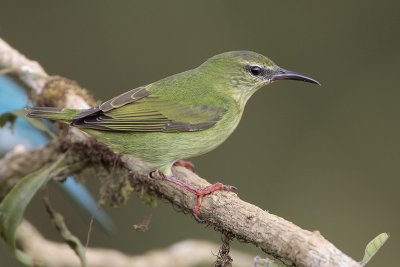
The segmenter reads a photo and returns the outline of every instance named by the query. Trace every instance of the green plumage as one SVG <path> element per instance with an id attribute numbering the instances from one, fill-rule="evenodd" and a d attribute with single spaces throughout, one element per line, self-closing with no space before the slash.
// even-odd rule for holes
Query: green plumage
<path id="1" fill-rule="evenodd" d="M 87 110 L 77 110 L 35 107 L 28 111 L 28 116 L 57 120 L 76 126 L 112 148 L 116 152 L 129 155 L 135 159 L 137 165 L 144 171 L 148 172 L 158 169 L 167 175 L 171 175 L 171 166 L 177 160 L 203 154 L 215 148 L 228 138 L 239 123 L 245 104 L 249 98 L 257 89 L 278 79 L 294 79 L 318 83 L 312 79 L 292 72 L 288 75 L 272 61 L 263 56 L 253 52 L 245 51 L 236 51 L 218 55 L 210 59 L 197 68 L 165 78 L 151 84 L 134 89 L 103 103 L 98 107 Z M 282 78 L 285 74 L 288 78 Z"/>

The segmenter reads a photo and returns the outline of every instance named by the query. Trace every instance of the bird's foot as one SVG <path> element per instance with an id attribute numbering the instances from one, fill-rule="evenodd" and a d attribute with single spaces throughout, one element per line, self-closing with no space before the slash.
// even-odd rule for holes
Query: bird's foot
<path id="1" fill-rule="evenodd" d="M 201 213 L 201 204 L 204 197 L 216 191 L 236 191 L 237 189 L 235 186 L 225 185 L 219 182 L 210 185 L 200 189 L 194 187 L 190 184 L 172 175 L 168 176 L 159 171 L 155 171 L 150 173 L 150 177 L 154 177 L 157 176 L 168 181 L 193 193 L 196 197 L 196 204 L 194 208 L 192 213 L 194 217 L 198 222 L 204 221 L 199 217 Z"/>
<path id="2" fill-rule="evenodd" d="M 181 166 L 193 172 L 195 168 L 194 164 L 190 161 L 180 160 L 174 163 L 174 166 Z"/>
<path id="3" fill-rule="evenodd" d="M 238 189 L 237 188 L 231 185 L 225 185 L 219 182 L 217 182 L 206 187 L 198 189 L 194 189 L 192 192 L 196 195 L 196 204 L 193 210 L 193 215 L 195 219 L 199 222 L 200 222 L 204 221 L 200 218 L 201 210 L 200 211 L 202 201 L 204 196 L 206 196 L 216 191 L 235 191 Z"/>

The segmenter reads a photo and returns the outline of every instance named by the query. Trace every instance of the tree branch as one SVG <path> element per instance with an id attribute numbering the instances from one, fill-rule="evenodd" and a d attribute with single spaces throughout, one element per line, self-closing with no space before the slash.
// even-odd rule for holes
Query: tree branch
<path id="1" fill-rule="evenodd" d="M 20 78 L 23 81 L 34 90 L 36 93 L 40 94 L 48 77 L 47 73 L 44 70 L 36 61 L 32 61 L 28 59 L 23 55 L 13 48 L 10 45 L 0 38 L 0 67 L 5 68 L 9 68 L 13 70 Z"/>
<path id="2" fill-rule="evenodd" d="M 139 256 L 133 256 L 127 255 L 115 250 L 95 248 L 87 248 L 86 255 L 88 266 L 95 267 L 136 267 L 134 266 L 147 267 L 157 266 L 160 267 L 179 267 L 202 266 L 211 266 L 215 261 L 215 255 L 219 249 L 218 245 L 207 241 L 191 240 L 186 240 L 175 244 L 165 249 L 151 251 Z M 27 221 L 23 221 L 19 227 L 17 234 L 17 241 L 19 245 L 33 260 L 38 266 L 47 267 L 57 266 L 58 267 L 80 267 L 81 264 L 78 258 L 68 245 L 47 240 Z M 235 262 L 235 266 L 242 267 L 250 267 L 253 260 L 248 254 L 232 250 L 231 255 L 236 258 Z"/>
<path id="3" fill-rule="evenodd" d="M 201 212 L 206 222 L 220 232 L 230 234 L 242 241 L 254 244 L 267 253 L 281 260 L 287 264 L 292 264 L 298 266 L 349 266 L 360 267 L 361 265 L 343 253 L 327 240 L 318 232 L 312 232 L 305 230 L 278 216 L 274 215 L 240 199 L 237 195 L 231 192 L 216 192 L 204 199 Z M 25 163 L 29 161 L 32 166 L 39 166 L 49 159 L 48 155 L 64 152 L 61 148 L 67 143 L 69 153 L 66 161 L 70 163 L 77 162 L 97 154 L 104 154 L 103 159 L 98 162 L 111 166 L 122 172 L 129 172 L 131 181 L 135 189 L 142 188 L 155 192 L 158 196 L 167 200 L 184 212 L 191 213 L 195 200 L 192 194 L 163 180 L 149 178 L 148 174 L 137 173 L 133 159 L 126 155 L 120 156 L 109 152 L 105 152 L 104 147 L 93 145 L 93 139 L 71 126 L 67 135 L 46 148 L 26 152 L 19 155 L 18 159 Z M 45 99 L 47 90 L 53 90 L 54 86 L 47 88 L 49 83 L 43 83 L 43 88 L 36 88 L 43 80 L 44 71 L 39 67 L 37 75 L 32 75 L 34 69 L 29 69 L 30 79 L 26 80 L 25 66 L 35 65 L 17 52 L 0 39 L 0 66 L 14 68 L 20 77 L 39 94 L 38 98 L 43 100 L 47 105 L 61 105 L 70 108 L 77 108 L 77 103 L 86 109 L 89 105 L 78 86 L 68 92 L 68 96 L 59 95 L 55 104 L 52 99 Z M 178 167 L 173 170 L 178 177 L 197 187 L 209 186 L 208 182 L 187 169 Z M 7 169 L 7 158 L 0 163 L 0 177 L 2 177 L 1 171 Z M 124 164 L 114 164 L 104 159 L 114 159 L 120 159 Z M 32 157 L 30 153 L 38 153 L 40 156 Z M 76 100 L 72 103 L 67 99 L 72 97 Z M 36 76 L 39 82 L 34 82 Z M 74 145 L 80 149 L 73 149 Z M 46 77 L 49 82 L 50 77 Z"/>

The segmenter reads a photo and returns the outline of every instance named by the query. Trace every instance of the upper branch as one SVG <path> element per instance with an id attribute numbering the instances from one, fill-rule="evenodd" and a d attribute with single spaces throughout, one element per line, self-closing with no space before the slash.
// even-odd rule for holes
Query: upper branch
<path id="1" fill-rule="evenodd" d="M 40 65 L 35 61 L 30 60 L 13 48 L 10 45 L 0 38 L 0 68 L 9 68 L 19 76 L 21 80 L 22 80 L 37 93 L 40 94 L 47 80 L 48 75 Z"/>
<path id="2" fill-rule="evenodd" d="M 254 244 L 269 254 L 280 259 L 286 263 L 298 266 L 349 266 L 360 267 L 360 264 L 343 253 L 323 237 L 320 233 L 307 231 L 282 218 L 272 214 L 240 199 L 237 195 L 231 192 L 217 192 L 205 198 L 202 204 L 202 215 L 207 223 L 211 225 L 218 231 L 231 234 L 240 240 Z M 142 185 L 186 212 L 190 213 L 195 201 L 192 194 L 163 180 L 149 178 L 147 174 L 136 173 L 134 161 L 128 156 L 121 156 L 124 165 L 118 165 L 117 168 L 134 173 L 134 183 Z M 48 80 L 47 73 L 35 62 L 31 62 L 0 39 L 0 66 L 13 68 L 20 77 L 39 94 L 46 90 L 44 80 Z M 192 172 L 183 168 L 178 167 L 173 170 L 177 176 L 197 187 L 203 187 L 210 184 Z M 63 99 L 64 107 L 77 107 L 76 103 L 80 103 L 81 108 L 87 108 L 89 104 L 78 90 L 71 90 Z M 69 141 L 72 147 L 74 143 L 85 146 L 89 149 L 96 150 L 96 146 L 91 146 L 92 139 L 82 134 L 77 130 L 69 130 Z M 33 165 L 41 165 L 48 157 L 31 157 L 29 153 L 40 153 L 40 150 L 24 153 L 14 160 L 29 161 Z M 87 157 L 87 149 L 74 150 L 74 154 L 69 156 L 71 162 Z M 4 159 L 0 164 L 0 177 L 2 176 L 1 169 L 8 165 Z M 62 153 L 54 145 L 52 153 Z M 43 148 L 42 152 L 48 155 L 50 148 Z M 72 102 L 67 100 L 72 96 L 77 101 Z M 46 103 L 51 103 L 52 99 L 46 99 Z"/>

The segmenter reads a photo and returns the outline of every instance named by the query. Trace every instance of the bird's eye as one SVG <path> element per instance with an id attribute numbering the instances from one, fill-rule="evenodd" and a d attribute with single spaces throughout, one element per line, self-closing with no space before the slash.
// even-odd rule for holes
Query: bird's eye
<path id="1" fill-rule="evenodd" d="M 262 74 L 262 68 L 258 66 L 251 66 L 249 70 L 250 70 L 251 74 L 255 76 L 258 76 Z"/>

